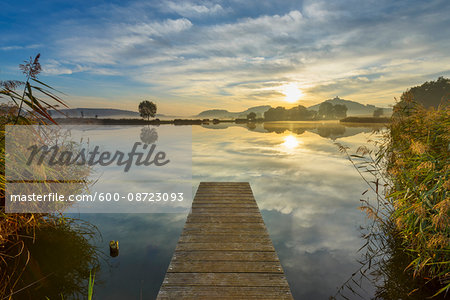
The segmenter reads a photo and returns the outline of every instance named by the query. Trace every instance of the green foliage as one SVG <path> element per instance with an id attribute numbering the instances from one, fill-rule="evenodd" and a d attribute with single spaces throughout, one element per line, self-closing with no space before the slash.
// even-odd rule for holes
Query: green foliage
<path id="1" fill-rule="evenodd" d="M 279 106 L 276 108 L 271 108 L 264 113 L 264 119 L 267 121 L 283 121 L 288 120 L 292 121 L 313 120 L 316 116 L 316 112 L 307 110 L 307 108 L 301 105 L 289 109 Z"/>
<path id="2" fill-rule="evenodd" d="M 444 297 L 450 293 L 450 198 L 448 192 L 450 185 L 449 173 L 450 169 L 450 111 L 447 100 L 441 104 L 438 110 L 428 109 L 413 101 L 411 93 L 405 92 L 402 96 L 402 103 L 396 105 L 386 133 L 378 144 L 378 149 L 376 154 L 362 146 L 355 155 L 348 155 L 350 160 L 375 194 L 376 198 L 374 202 L 363 199 L 361 208 L 373 222 L 363 237 L 367 239 L 365 260 L 359 272 L 364 276 L 370 267 L 376 265 L 377 281 L 384 280 L 384 285 L 377 290 L 377 296 L 394 299 L 407 297 L 411 294 L 418 299 L 425 299 L 423 295 Z M 420 288 L 408 291 L 400 291 L 396 284 L 400 281 L 408 283 L 408 279 L 412 283 L 419 284 Z M 346 149 L 340 145 L 340 149 L 346 153 Z M 400 275 L 397 270 L 405 271 Z"/>
<path id="3" fill-rule="evenodd" d="M 292 108 L 287 111 L 287 116 L 289 120 L 297 121 L 304 120 L 308 120 L 313 118 L 314 116 L 314 114 L 307 110 L 306 107 L 302 106 L 303 105 L 299 105 L 297 106 Z"/>
<path id="4" fill-rule="evenodd" d="M 319 105 L 318 115 L 319 119 L 341 119 L 346 117 L 347 109 L 346 105 L 342 104 L 338 104 L 334 105 L 332 103 L 328 102 L 324 102 Z"/>
<path id="5" fill-rule="evenodd" d="M 151 116 L 153 118 L 155 115 L 157 110 L 157 106 L 153 102 L 146 100 L 140 103 L 138 108 L 139 110 L 140 116 L 143 118 L 147 118 L 148 121 Z"/>
<path id="6" fill-rule="evenodd" d="M 254 112 L 250 112 L 247 116 L 247 120 L 255 121 L 254 120 L 256 119 L 256 113 Z"/>
<path id="7" fill-rule="evenodd" d="M 14 293 L 12 299 L 42 299 L 46 297 L 50 299 L 87 299 L 93 293 L 94 279 L 93 272 L 98 271 L 100 265 L 98 253 L 98 249 L 91 244 L 97 233 L 97 229 L 89 223 L 67 218 L 59 218 L 51 217 L 47 226 L 42 226 L 35 229 L 34 236 L 25 231 L 21 232 L 23 236 L 21 243 L 11 247 L 21 248 L 25 255 L 21 255 L 16 259 L 10 259 L 5 267 L 12 280 L 3 282 L 6 286 L 7 290 Z"/>
<path id="8" fill-rule="evenodd" d="M 78 284 L 79 277 L 76 272 L 88 264 L 95 262 L 95 258 L 91 259 L 88 255 L 93 255 L 92 248 L 83 237 L 85 233 L 82 228 L 69 227 L 63 218 L 53 214 L 6 214 L 4 210 L 5 200 L 5 125 L 25 125 L 55 123 L 48 112 L 48 108 L 57 110 L 59 105 L 67 106 L 55 93 L 55 89 L 41 81 L 37 77 L 41 70 L 39 53 L 35 58 L 30 60 L 19 66 L 26 78 L 24 82 L 14 80 L 0 81 L 0 98 L 9 99 L 9 103 L 0 104 L 0 207 L 0 275 L 0 299 L 10 299 L 9 295 L 28 289 L 28 284 L 20 287 L 26 278 L 21 277 L 26 269 L 31 269 L 31 273 L 37 270 L 46 270 L 31 285 L 48 282 L 47 277 L 59 267 L 68 266 L 54 281 L 69 279 Z M 52 229 L 56 230 L 51 235 L 50 240 L 55 240 L 58 236 L 65 237 L 76 245 L 73 249 L 75 252 L 72 256 L 67 249 L 58 249 L 59 244 L 39 248 L 43 257 L 49 257 L 48 251 L 56 251 L 52 257 L 60 257 L 62 260 L 53 265 L 38 266 L 37 254 L 31 255 L 32 250 L 39 243 L 35 242 L 37 237 Z M 34 170 L 43 176 L 52 174 L 55 170 L 42 168 L 38 170 Z M 78 169 L 82 179 L 87 178 L 89 170 Z M 70 268 L 74 268 L 76 276 L 70 276 Z M 84 257 L 86 264 L 73 258 Z M 76 147 L 75 144 L 65 143 L 65 147 Z M 40 245 L 45 244 L 46 240 L 41 238 Z M 44 299 L 45 294 L 34 298 Z M 82 271 L 80 276 L 84 277 L 87 273 Z M 40 137 L 39 141 L 48 142 Z M 80 188 L 87 189 L 87 185 Z M 59 297 L 53 294 L 52 298 Z M 74 264 L 69 268 L 70 262 Z M 65 171 L 73 172 L 74 169 Z M 66 264 L 62 264 L 63 259 Z M 22 87 L 21 91 L 17 90 Z"/>
<path id="9" fill-rule="evenodd" d="M 273 121 L 286 120 L 287 115 L 286 110 L 284 107 L 279 106 L 275 108 L 271 108 L 264 113 L 264 119 L 267 121 Z"/>
<path id="10" fill-rule="evenodd" d="M 323 119 L 332 117 L 333 115 L 333 104 L 328 102 L 322 102 L 319 107 L 318 114 L 319 118 Z"/>
<path id="11" fill-rule="evenodd" d="M 33 118 L 44 124 L 48 121 L 52 123 L 56 124 L 48 112 L 48 109 L 58 110 L 58 106 L 61 105 L 67 107 L 67 106 L 61 98 L 54 93 L 56 90 L 39 80 L 38 79 L 38 75 L 41 71 L 41 67 L 39 62 L 40 54 L 38 54 L 34 59 L 30 57 L 30 59 L 19 66 L 26 78 L 25 81 L 18 81 L 14 80 L 0 81 L 0 98 L 5 97 L 10 100 L 16 105 L 18 109 L 14 124 L 17 124 L 20 119 L 26 117 L 24 119 Z M 22 93 L 16 90 L 23 85 Z M 50 103 L 54 100 L 54 104 Z"/>
<path id="12" fill-rule="evenodd" d="M 343 104 L 338 104 L 334 105 L 328 102 L 323 102 L 319 107 L 319 111 L 309 110 L 305 107 L 301 105 L 296 106 L 290 109 L 279 106 L 275 108 L 271 108 L 264 113 L 264 119 L 267 121 L 309 121 L 313 120 L 334 119 L 341 119 L 346 117 L 347 107 Z"/>
<path id="13" fill-rule="evenodd" d="M 334 118 L 339 119 L 345 118 L 347 115 L 347 109 L 346 105 L 342 104 L 336 104 L 335 106 L 334 104 L 333 110 Z"/>
<path id="14" fill-rule="evenodd" d="M 419 104 L 426 108 L 434 107 L 436 109 L 441 105 L 448 105 L 448 101 L 450 100 L 450 79 L 442 77 L 440 77 L 435 81 L 430 81 L 418 86 L 412 88 L 403 93 L 400 99 L 400 102 L 396 104 L 397 110 L 400 110 L 406 106 L 408 107 L 412 107 L 411 99 L 415 103 Z"/>
<path id="15" fill-rule="evenodd" d="M 384 113 L 384 112 L 382 108 L 378 108 L 376 109 L 375 109 L 373 113 L 373 117 L 379 117 L 383 115 Z"/>
<path id="16" fill-rule="evenodd" d="M 88 292 L 88 300 L 92 300 L 93 298 L 93 293 L 95 277 L 95 272 L 93 275 L 91 271 L 89 275 Z"/>
<path id="17" fill-rule="evenodd" d="M 450 112 L 448 106 L 439 110 L 427 110 L 417 104 L 412 106 L 407 115 L 396 113 L 390 126 L 390 138 L 389 142 L 384 150 L 384 154 L 388 161 L 387 175 L 392 183 L 391 187 L 387 196 L 393 204 L 395 210 L 392 216 L 398 230 L 403 239 L 403 246 L 410 252 L 411 258 L 410 268 L 414 271 L 414 275 L 432 278 L 437 278 L 449 289 L 450 285 L 450 198 L 448 192 L 450 188 L 450 157 L 448 152 L 450 143 Z"/>

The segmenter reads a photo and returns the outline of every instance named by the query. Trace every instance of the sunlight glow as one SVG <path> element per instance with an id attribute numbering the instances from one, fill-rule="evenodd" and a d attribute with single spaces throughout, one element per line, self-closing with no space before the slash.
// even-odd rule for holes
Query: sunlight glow
<path id="1" fill-rule="evenodd" d="M 289 136 L 284 137 L 284 143 L 282 143 L 282 145 L 289 149 L 293 149 L 297 147 L 299 145 L 299 141 L 292 135 L 287 135 Z"/>
<path id="2" fill-rule="evenodd" d="M 285 101 L 290 102 L 288 103 L 293 103 L 299 100 L 303 95 L 302 91 L 298 88 L 297 84 L 291 83 L 287 85 L 286 85 L 283 87 L 281 92 L 285 95 Z"/>

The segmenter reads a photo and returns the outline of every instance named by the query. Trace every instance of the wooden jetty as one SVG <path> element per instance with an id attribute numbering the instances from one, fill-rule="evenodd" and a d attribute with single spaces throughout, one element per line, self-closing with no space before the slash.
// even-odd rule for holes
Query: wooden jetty
<path id="1" fill-rule="evenodd" d="M 201 182 L 193 201 L 191 210 L 162 284 L 157 299 L 293 299 L 282 268 L 264 223 L 248 182 Z"/>

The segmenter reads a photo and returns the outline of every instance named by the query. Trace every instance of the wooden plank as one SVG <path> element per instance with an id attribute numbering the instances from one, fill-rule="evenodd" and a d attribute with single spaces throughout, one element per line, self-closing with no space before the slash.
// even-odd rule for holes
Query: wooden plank
<path id="1" fill-rule="evenodd" d="M 214 251 L 217 250 L 222 251 L 226 250 L 231 251 L 274 251 L 273 245 L 266 243 L 177 243 L 176 251 L 200 250 L 210 250 Z"/>
<path id="2" fill-rule="evenodd" d="M 236 235 L 215 233 L 213 234 L 184 234 L 179 238 L 179 243 L 194 243 L 192 242 L 203 243 L 209 242 L 214 243 L 271 243 L 270 237 L 266 234 L 259 235 L 251 234 L 242 234 Z"/>
<path id="3" fill-rule="evenodd" d="M 222 190 L 212 190 L 204 193 L 196 194 L 196 197 L 198 197 L 198 199 L 226 199 L 231 200 L 235 198 L 239 198 L 250 199 L 253 197 L 253 194 L 251 193 L 242 192 L 237 190 L 224 190 L 220 189 Z"/>
<path id="4" fill-rule="evenodd" d="M 260 217 L 260 213 L 258 212 L 254 212 L 250 211 L 246 212 L 241 212 L 225 211 L 204 210 L 200 211 L 194 211 L 196 216 L 200 216 L 219 217 L 240 217 L 238 216 L 247 217 L 245 216 L 254 217 Z"/>
<path id="5" fill-rule="evenodd" d="M 293 299 L 285 276 L 253 195 L 249 183 L 233 183 L 201 182 L 193 201 L 191 211 L 186 222 L 159 293 L 157 299 Z"/>
<path id="6" fill-rule="evenodd" d="M 187 234 L 222 234 L 239 235 L 243 234 L 258 235 L 265 235 L 268 233 L 262 228 L 224 228 L 216 227 L 210 228 L 199 227 L 195 228 L 189 228 L 183 231 Z"/>
<path id="7" fill-rule="evenodd" d="M 169 266 L 168 272 L 175 273 L 180 272 L 184 273 L 189 272 L 195 272 L 200 273 L 204 272 L 221 273 L 228 273 L 226 272 L 235 273 L 275 273 L 282 274 L 283 272 L 280 266 L 278 261 L 267 262 L 265 261 L 260 262 L 236 261 L 187 261 L 173 260 Z"/>
<path id="8" fill-rule="evenodd" d="M 172 273 L 168 272 L 163 282 L 163 285 L 180 286 L 180 285 L 191 286 L 246 286 L 287 287 L 288 285 L 285 277 L 283 274 L 261 273 L 215 273 L 211 272 L 205 273 L 194 273 L 190 272 L 186 273 Z"/>
<path id="9" fill-rule="evenodd" d="M 225 206 L 221 207 L 209 206 L 201 206 L 197 207 L 193 207 L 191 210 L 192 213 L 196 213 L 196 214 L 204 212 L 208 213 L 212 215 L 215 213 L 228 213 L 232 214 L 247 213 L 251 213 L 260 214 L 259 210 L 257 208 L 249 207 L 231 207 Z"/>
<path id="10" fill-rule="evenodd" d="M 209 203 L 213 204 L 222 203 L 238 203 L 253 204 L 254 202 L 254 200 L 250 197 L 241 197 L 225 198 L 220 197 L 222 198 L 217 197 L 215 198 L 207 197 L 203 197 L 205 198 L 200 198 L 196 199 L 196 202 L 199 203 Z"/>
<path id="11" fill-rule="evenodd" d="M 259 299 L 277 299 L 281 300 L 286 299 L 292 299 L 291 293 L 289 288 L 278 287 L 277 289 L 270 287 L 206 287 L 204 286 L 200 287 L 194 286 L 187 289 L 183 287 L 173 286 L 168 286 L 165 290 L 160 292 L 158 299 Z"/>
<path id="12" fill-rule="evenodd" d="M 225 261 L 275 261 L 279 262 L 277 256 L 275 252 L 269 252 L 247 251 L 212 251 L 176 251 L 173 256 L 172 260 L 183 260 L 187 261 L 202 260 Z"/>
<path id="13" fill-rule="evenodd" d="M 192 214 L 187 217 L 187 222 L 194 223 L 211 223 L 215 224 L 220 223 L 262 223 L 261 215 L 253 216 L 209 216 L 202 215 Z"/>
<path id="14" fill-rule="evenodd" d="M 253 208 L 255 207 L 253 203 L 231 203 L 227 202 L 219 203 L 210 203 L 205 202 L 201 203 L 194 203 L 192 204 L 192 208 L 213 208 L 217 209 L 226 208 Z"/>
<path id="15" fill-rule="evenodd" d="M 219 223 L 221 224 L 215 223 L 193 223 L 189 222 L 185 224 L 185 229 L 234 229 L 238 231 L 238 230 L 243 229 L 258 229 L 265 230 L 265 226 L 264 223 L 260 222 L 258 223 L 254 222 L 246 223 Z"/>

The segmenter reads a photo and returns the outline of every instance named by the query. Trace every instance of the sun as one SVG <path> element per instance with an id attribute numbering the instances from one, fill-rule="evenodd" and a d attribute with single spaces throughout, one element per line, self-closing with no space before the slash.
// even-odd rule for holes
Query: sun
<path id="1" fill-rule="evenodd" d="M 291 103 L 293 103 L 299 100 L 303 95 L 302 91 L 298 88 L 297 84 L 291 83 L 289 84 L 284 86 L 281 91 L 285 96 L 285 101 Z"/>

